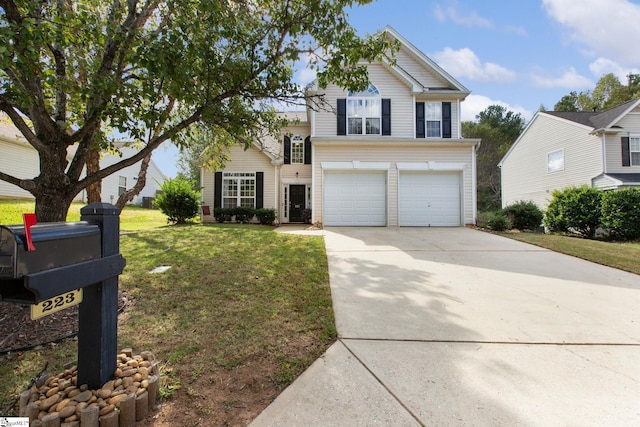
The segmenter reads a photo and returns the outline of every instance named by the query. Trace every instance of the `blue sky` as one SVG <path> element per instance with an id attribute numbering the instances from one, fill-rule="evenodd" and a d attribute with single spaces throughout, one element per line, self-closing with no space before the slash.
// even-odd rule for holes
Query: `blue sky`
<path id="1" fill-rule="evenodd" d="M 475 116 L 489 105 L 498 104 L 521 114 L 528 122 L 541 105 L 550 110 L 561 97 L 569 92 L 591 90 L 602 75 L 613 72 L 625 84 L 627 74 L 640 72 L 640 0 L 379 0 L 349 11 L 350 21 L 362 36 L 373 33 L 390 25 L 469 89 L 472 93 L 462 104 L 462 120 L 474 120 Z M 175 162 L 177 150 L 160 148 L 154 154 L 154 160 L 165 174 L 172 176 L 176 175 Z M 307 84 L 314 75 L 301 70 L 296 76 L 301 84 Z"/>

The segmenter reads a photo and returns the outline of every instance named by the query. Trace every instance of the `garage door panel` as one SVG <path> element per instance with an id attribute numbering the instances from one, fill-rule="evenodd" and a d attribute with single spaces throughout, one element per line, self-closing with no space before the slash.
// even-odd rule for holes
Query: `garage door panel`
<path id="1" fill-rule="evenodd" d="M 334 226 L 386 226 L 386 173 L 381 171 L 326 171 L 324 177 L 324 198 L 323 202 L 324 210 L 323 216 L 325 225 Z"/>
<path id="2" fill-rule="evenodd" d="M 441 173 L 410 171 L 412 172 L 401 172 L 399 180 L 399 225 L 404 226 L 459 226 L 461 222 L 461 195 L 460 186 L 461 182 L 459 173 Z"/>

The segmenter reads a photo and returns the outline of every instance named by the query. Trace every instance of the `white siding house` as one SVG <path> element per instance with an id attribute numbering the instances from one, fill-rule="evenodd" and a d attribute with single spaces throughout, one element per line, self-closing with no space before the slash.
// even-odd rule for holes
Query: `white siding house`
<path id="1" fill-rule="evenodd" d="M 232 206 L 224 201 L 227 194 L 235 193 L 235 186 L 231 172 L 260 173 L 265 178 L 249 182 L 247 188 L 256 190 L 255 207 L 276 207 L 280 223 L 302 222 L 301 209 L 311 209 L 312 222 L 330 226 L 458 226 L 476 222 L 476 181 L 475 150 L 480 141 L 476 139 L 462 139 L 460 129 L 460 104 L 470 92 L 392 28 L 386 27 L 385 32 L 389 39 L 399 41 L 400 48 L 394 65 L 385 62 L 368 64 L 370 86 L 365 92 L 350 93 L 335 85 L 320 88 L 312 84 L 308 89 L 310 95 L 321 95 L 333 107 L 325 110 L 309 110 L 306 114 L 298 115 L 299 123 L 286 129 L 270 150 L 255 148 L 248 151 L 235 150 L 223 171 L 203 171 L 204 202 L 214 208 Z M 255 162 L 256 154 L 265 160 L 261 165 Z M 203 221 L 214 221 L 213 217 L 203 217 Z M 269 188 L 273 175 L 275 188 Z"/>
<path id="2" fill-rule="evenodd" d="M 521 134 L 499 164 L 502 181 L 502 203 L 503 207 L 518 201 L 532 201 L 542 208 L 546 208 L 551 198 L 552 191 L 572 186 L 588 185 L 608 190 L 640 185 L 640 98 L 602 112 L 538 112 Z"/>

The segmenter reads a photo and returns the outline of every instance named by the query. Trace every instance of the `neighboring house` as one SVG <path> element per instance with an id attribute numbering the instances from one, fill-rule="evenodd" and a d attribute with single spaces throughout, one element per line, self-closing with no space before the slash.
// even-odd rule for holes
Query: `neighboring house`
<path id="1" fill-rule="evenodd" d="M 229 161 L 224 170 L 211 172 L 202 169 L 203 203 L 214 208 L 241 206 L 275 208 L 280 223 L 302 222 L 304 209 L 311 209 L 312 221 L 328 226 L 458 226 L 474 223 L 476 215 L 476 175 L 475 154 L 479 139 L 465 139 L 461 137 L 460 104 L 470 92 L 392 28 L 388 27 L 384 30 L 388 38 L 401 42 L 394 64 L 384 62 L 368 64 L 370 84 L 368 89 L 360 93 L 350 93 L 332 84 L 323 90 L 313 84 L 307 89 L 311 94 L 322 95 L 333 111 L 309 109 L 305 112 L 285 114 L 290 118 L 300 120 L 283 131 L 279 140 L 255 145 L 246 151 L 240 146 L 232 148 Z M 203 216 L 203 221 L 214 221 L 213 216 Z"/>
<path id="2" fill-rule="evenodd" d="M 0 119 L 0 157 L 2 161 L 0 165 L 0 171 L 19 178 L 32 179 L 40 174 L 40 160 L 37 152 L 25 139 L 18 130 L 9 120 L 6 116 L 2 115 Z M 137 180 L 140 164 L 138 163 L 121 170 L 102 180 L 102 202 L 115 203 L 122 192 L 133 187 Z M 166 178 L 152 160 L 149 165 L 145 187 L 139 195 L 135 197 L 132 203 L 141 205 L 146 198 L 153 198 Z M 33 198 L 32 194 L 16 186 L 0 180 L 0 197 Z M 102 169 L 121 160 L 120 156 L 109 154 L 105 154 L 100 162 Z M 124 156 L 128 157 L 136 153 L 134 148 L 120 148 Z M 86 192 L 82 191 L 75 199 L 81 201 L 86 201 Z"/>
<path id="3" fill-rule="evenodd" d="M 546 208 L 551 198 L 552 191 L 570 186 L 588 185 L 606 190 L 613 190 L 627 187 L 640 186 L 640 98 L 602 112 L 538 112 L 500 162 L 502 187 L 502 207 L 521 200 L 535 202 L 540 208 Z"/>

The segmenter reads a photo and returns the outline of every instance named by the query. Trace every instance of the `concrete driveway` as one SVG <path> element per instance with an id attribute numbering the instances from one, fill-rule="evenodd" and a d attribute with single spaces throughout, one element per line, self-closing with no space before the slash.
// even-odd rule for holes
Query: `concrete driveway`
<path id="1" fill-rule="evenodd" d="M 465 228 L 331 228 L 324 231 L 339 340 L 252 423 L 256 426 L 483 425 L 640 425 L 640 277 L 500 237 Z"/>

